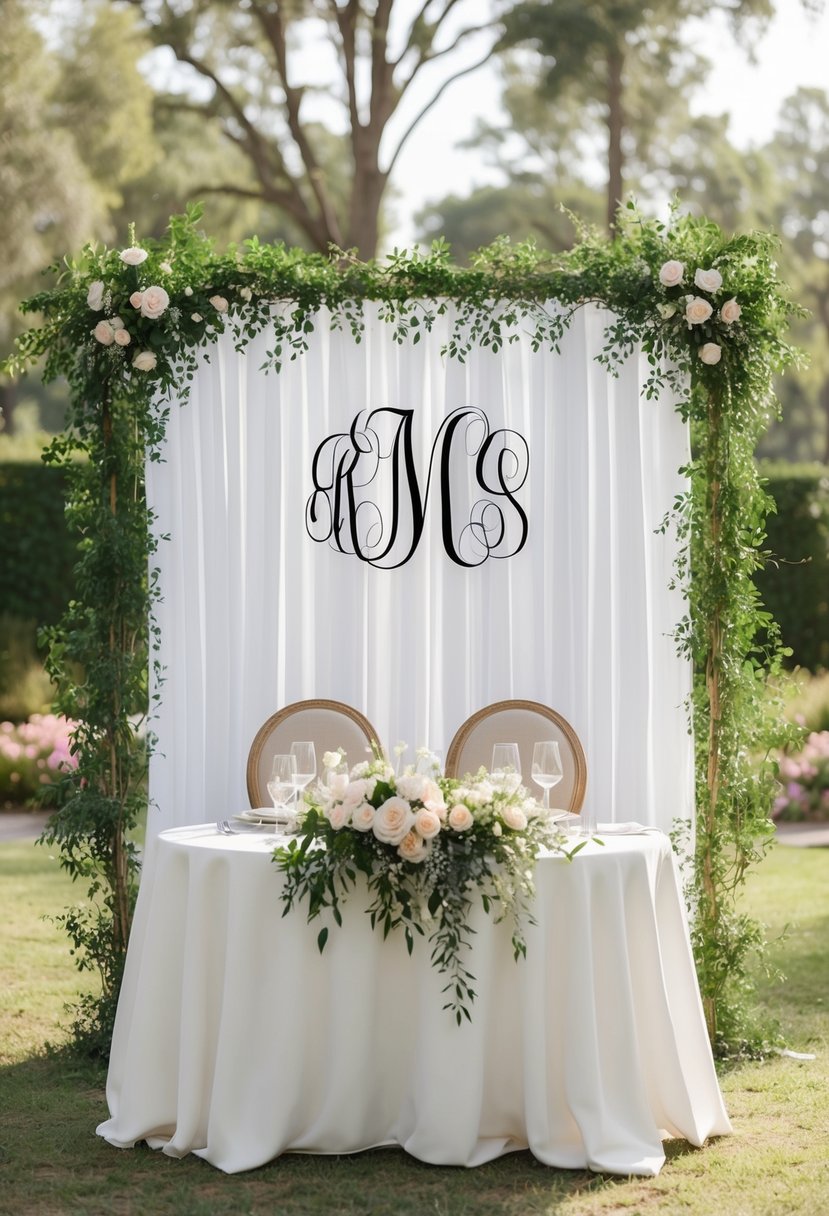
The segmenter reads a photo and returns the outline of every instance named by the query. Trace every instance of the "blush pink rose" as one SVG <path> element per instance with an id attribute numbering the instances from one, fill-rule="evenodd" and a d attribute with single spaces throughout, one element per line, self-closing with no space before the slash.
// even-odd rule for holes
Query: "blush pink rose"
<path id="1" fill-rule="evenodd" d="M 132 360 L 132 366 L 137 370 L 146 372 L 154 370 L 157 364 L 157 359 L 156 354 L 150 351 L 144 350 L 136 353 Z"/>
<path id="2" fill-rule="evenodd" d="M 347 807 L 340 803 L 335 803 L 326 810 L 325 815 L 332 828 L 337 831 L 342 829 L 348 824 L 350 817 L 350 813 Z"/>
<path id="3" fill-rule="evenodd" d="M 721 360 L 722 349 L 717 343 L 706 343 L 699 349 L 699 357 L 702 362 L 708 365 L 715 365 Z"/>
<path id="4" fill-rule="evenodd" d="M 682 281 L 684 274 L 684 264 L 675 260 L 669 260 L 664 263 L 660 269 L 658 277 L 661 284 L 667 287 L 671 287 L 679 285 Z"/>
<path id="5" fill-rule="evenodd" d="M 385 843 L 399 845 L 414 825 L 415 817 L 408 802 L 404 799 L 397 797 L 391 797 L 376 812 L 373 830 L 375 837 Z"/>
<path id="6" fill-rule="evenodd" d="M 685 312 L 685 316 L 689 326 L 703 323 L 711 317 L 713 309 L 710 303 L 700 297 L 694 297 L 687 301 Z"/>
<path id="7" fill-rule="evenodd" d="M 524 830 L 527 826 L 527 819 L 525 814 L 521 808 L 516 806 L 506 806 L 502 812 L 502 817 L 505 825 L 513 830 L 519 831 Z"/>
<path id="8" fill-rule="evenodd" d="M 99 311 L 103 308 L 104 285 L 103 281 L 95 281 L 89 285 L 87 296 L 87 306 L 94 311 Z"/>
<path id="9" fill-rule="evenodd" d="M 720 272 L 715 269 L 707 269 L 698 268 L 695 273 L 694 280 L 694 285 L 703 290 L 710 292 L 716 292 L 721 288 L 723 280 Z"/>
<path id="10" fill-rule="evenodd" d="M 228 302 L 226 298 L 220 295 L 215 295 L 209 298 L 209 302 L 218 312 L 223 313 L 227 311 L 228 307 Z"/>
<path id="11" fill-rule="evenodd" d="M 130 295 L 129 301 L 132 307 L 140 310 L 143 298 L 143 293 L 139 291 L 135 291 Z"/>
<path id="12" fill-rule="evenodd" d="M 373 828 L 376 814 L 375 810 L 370 803 L 364 802 L 353 811 L 352 816 L 352 825 L 357 831 L 364 832 L 368 832 Z"/>
<path id="13" fill-rule="evenodd" d="M 425 860 L 431 848 L 431 843 L 420 836 L 416 831 L 412 830 L 403 838 L 398 847 L 398 854 L 407 861 L 417 864 Z"/>
<path id="14" fill-rule="evenodd" d="M 138 247 L 130 247 L 120 252 L 120 259 L 125 265 L 135 266 L 139 265 L 147 259 L 148 253 L 144 250 Z"/>
<path id="15" fill-rule="evenodd" d="M 723 304 L 720 310 L 720 316 L 723 322 L 729 325 L 738 320 L 741 314 L 741 307 L 735 298 L 731 298 Z"/>
<path id="16" fill-rule="evenodd" d="M 149 319 L 157 319 L 165 312 L 169 305 L 170 299 L 166 290 L 160 286 L 152 285 L 143 292 L 140 307 L 141 315 Z"/>
<path id="17" fill-rule="evenodd" d="M 123 327 L 116 329 L 114 336 L 114 340 L 116 344 L 122 347 L 128 346 L 131 342 L 131 337 L 128 331 Z"/>
<path id="18" fill-rule="evenodd" d="M 426 840 L 431 839 L 439 833 L 441 828 L 441 821 L 439 815 L 434 811 L 430 809 L 422 809 L 415 814 L 415 828 L 421 837 Z"/>
<path id="19" fill-rule="evenodd" d="M 108 320 L 101 320 L 97 324 L 92 332 L 97 341 L 105 346 L 113 345 L 114 340 L 114 330 Z"/>
<path id="20" fill-rule="evenodd" d="M 457 804 L 450 809 L 448 819 L 450 827 L 456 831 L 465 831 L 472 827 L 474 822 L 473 816 L 467 807 L 462 804 Z"/>

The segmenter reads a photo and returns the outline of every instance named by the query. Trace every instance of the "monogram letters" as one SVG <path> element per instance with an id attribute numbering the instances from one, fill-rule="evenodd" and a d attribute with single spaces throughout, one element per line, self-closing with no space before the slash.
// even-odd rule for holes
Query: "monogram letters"
<path id="1" fill-rule="evenodd" d="M 328 437 L 317 447 L 312 464 L 313 491 L 306 502 L 306 528 L 311 538 L 383 570 L 403 566 L 413 556 L 424 530 L 428 526 L 427 507 L 434 472 L 439 482 L 441 538 L 450 560 L 464 567 L 478 567 L 488 558 L 509 558 L 522 550 L 528 536 L 528 517 L 515 496 L 528 477 L 529 451 L 524 437 L 507 428 L 490 432 L 488 417 L 476 407 L 459 407 L 443 420 L 431 449 L 423 494 L 418 481 L 411 410 L 382 408 L 356 415 L 349 431 Z"/>

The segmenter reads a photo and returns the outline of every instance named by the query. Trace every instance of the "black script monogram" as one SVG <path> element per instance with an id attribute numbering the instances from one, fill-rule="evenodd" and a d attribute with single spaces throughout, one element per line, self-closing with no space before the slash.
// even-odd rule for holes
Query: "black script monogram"
<path id="1" fill-rule="evenodd" d="M 476 407 L 460 407 L 443 419 L 429 455 L 425 489 L 422 496 L 417 476 L 413 432 L 413 410 L 385 408 L 357 413 L 348 432 L 328 436 L 317 448 L 312 463 L 313 491 L 306 503 L 306 528 L 311 538 L 381 569 L 395 569 L 406 563 L 416 550 L 427 522 L 426 511 L 436 461 L 441 505 L 440 523 L 443 546 L 452 561 L 463 567 L 478 567 L 488 558 L 509 558 L 522 550 L 528 535 L 527 515 L 515 497 L 527 479 L 530 454 L 524 436 L 509 428 L 490 432 L 488 417 Z"/>

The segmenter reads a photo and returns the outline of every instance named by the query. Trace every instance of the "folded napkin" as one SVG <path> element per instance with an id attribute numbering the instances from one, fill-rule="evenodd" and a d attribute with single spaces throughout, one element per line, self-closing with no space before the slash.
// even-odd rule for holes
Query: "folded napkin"
<path id="1" fill-rule="evenodd" d="M 661 829 L 633 821 L 628 822 L 598 823 L 596 830 L 596 836 L 613 835 L 629 835 L 654 833 L 661 834 Z"/>

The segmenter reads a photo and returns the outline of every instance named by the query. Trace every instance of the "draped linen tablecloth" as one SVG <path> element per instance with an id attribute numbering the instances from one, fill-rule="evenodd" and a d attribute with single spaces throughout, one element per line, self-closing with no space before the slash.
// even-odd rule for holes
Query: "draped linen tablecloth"
<path id="1" fill-rule="evenodd" d="M 591 843 L 571 861 L 547 854 L 537 862 L 536 926 L 527 929 L 527 958 L 513 961 L 509 924 L 496 925 L 476 906 L 470 968 L 476 977 L 472 1021 L 459 1026 L 443 1007 L 442 980 L 430 965 L 428 944 L 418 939 L 411 959 L 400 935 L 373 932 L 358 894 L 349 898 L 340 930 L 333 926 L 323 955 L 316 947 L 320 921 L 308 926 L 303 907 L 282 919 L 279 873 L 271 861 L 271 836 L 220 836 L 212 825 L 162 832 L 154 865 L 141 886 L 113 1038 L 107 1093 L 111 1117 L 96 1130 L 114 1146 L 129 1147 L 142 1140 L 176 1158 L 193 1152 L 227 1173 L 258 1167 L 287 1150 L 335 1155 L 395 1143 L 425 1163 L 473 1166 L 527 1146 L 543 1164 L 624 1174 L 657 1175 L 664 1161 L 663 1137 L 682 1137 L 696 1145 L 731 1130 L 718 1085 L 705 1028 L 675 865 L 667 838 L 658 834 L 608 838 L 604 846 Z"/>

